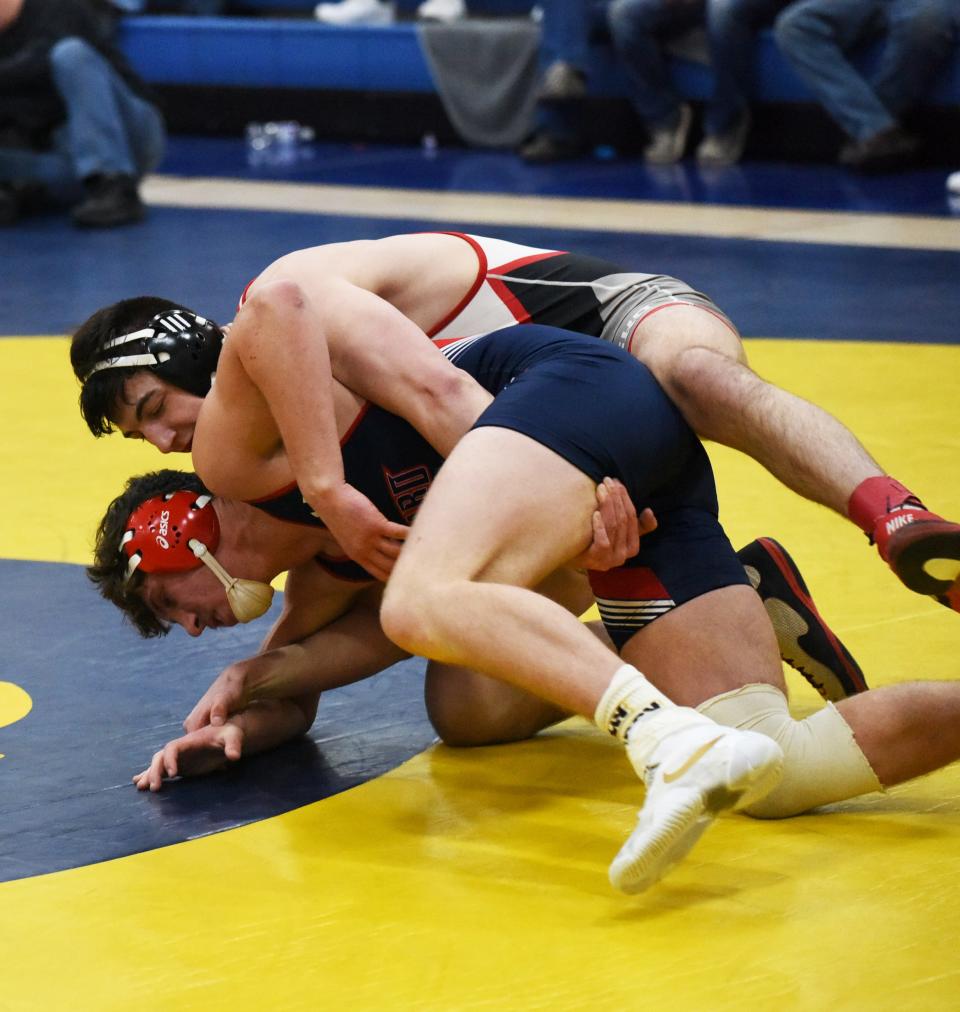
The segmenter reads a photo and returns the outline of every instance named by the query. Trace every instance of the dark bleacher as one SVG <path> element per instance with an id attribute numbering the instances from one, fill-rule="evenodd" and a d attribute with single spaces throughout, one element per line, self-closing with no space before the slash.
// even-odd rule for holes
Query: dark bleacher
<path id="1" fill-rule="evenodd" d="M 300 0 L 246 0 L 270 15 L 251 17 L 188 18 L 175 16 L 141 16 L 124 19 L 121 44 L 137 71 L 163 93 L 172 130 L 234 133 L 249 119 L 296 118 L 312 124 L 323 136 L 397 140 L 415 139 L 427 130 L 455 140 L 437 97 L 412 17 L 417 2 L 400 3 L 401 20 L 389 27 L 333 28 L 307 17 L 313 5 Z M 833 149 L 840 135 L 779 54 L 770 31 L 759 38 L 756 77 L 757 125 L 768 120 L 778 134 L 784 134 L 783 105 L 797 126 L 796 136 L 814 135 L 797 145 L 804 156 L 817 156 Z M 630 136 L 640 134 L 625 99 L 626 82 L 606 46 L 597 43 L 589 70 L 590 98 L 585 119 L 598 142 L 609 141 L 630 148 Z M 929 131 L 946 118 L 955 126 L 960 103 L 960 46 L 955 59 L 940 76 L 919 119 L 920 128 Z M 711 72 L 705 65 L 678 58 L 672 64 L 677 87 L 693 101 L 702 101 L 711 91 Z M 516 16 L 525 9 L 514 0 L 486 0 L 482 10 L 487 14 Z M 956 151 L 956 128 L 945 140 L 944 158 Z M 867 66 L 876 54 L 868 50 L 859 57 Z M 790 155 L 773 144 L 770 152 Z"/>

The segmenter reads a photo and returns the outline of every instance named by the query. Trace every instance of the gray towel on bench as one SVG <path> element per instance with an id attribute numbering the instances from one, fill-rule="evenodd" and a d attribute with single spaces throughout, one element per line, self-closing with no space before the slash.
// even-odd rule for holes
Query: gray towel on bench
<path id="1" fill-rule="evenodd" d="M 538 80 L 539 27 L 528 19 L 468 19 L 454 24 L 423 24 L 418 26 L 418 37 L 435 85 L 449 119 L 463 140 L 472 145 L 488 147 L 515 147 L 531 132 Z"/>

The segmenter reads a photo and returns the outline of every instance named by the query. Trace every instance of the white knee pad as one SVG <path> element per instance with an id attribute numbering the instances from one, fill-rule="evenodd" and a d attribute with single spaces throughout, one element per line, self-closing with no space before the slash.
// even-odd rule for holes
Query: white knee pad
<path id="1" fill-rule="evenodd" d="M 759 802 L 743 810 L 749 815 L 760 818 L 781 818 L 799 814 L 815 807 L 884 789 L 856 741 L 850 727 L 831 703 L 804 720 L 794 720 L 789 713 L 786 697 L 774 686 L 766 684 L 751 684 L 707 700 L 696 709 L 723 725 L 756 731 L 772 738 L 780 745 L 785 757 L 782 779 L 776 788 Z"/>

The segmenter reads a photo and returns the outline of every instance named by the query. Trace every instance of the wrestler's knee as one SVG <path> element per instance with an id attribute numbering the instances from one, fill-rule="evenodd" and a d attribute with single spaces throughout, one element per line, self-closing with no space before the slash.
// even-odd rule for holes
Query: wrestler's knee
<path id="1" fill-rule="evenodd" d="M 855 739 L 849 726 L 837 710 L 830 704 L 803 720 L 794 720 L 789 713 L 786 698 L 779 690 L 769 684 L 751 684 L 709 699 L 698 707 L 701 712 L 724 725 L 763 733 L 777 741 L 784 753 L 783 775 L 777 787 L 763 799 L 743 811 L 747 814 L 759 818 L 782 818 L 800 814 L 814 808 L 882 789 L 881 784 Z"/>
<path id="2" fill-rule="evenodd" d="M 544 728 L 566 718 L 569 714 L 542 700 L 512 686 L 469 669 L 432 662 L 427 667 L 424 688 L 426 710 L 431 723 L 443 742 L 451 747 L 471 747 L 509 743 L 528 739 Z"/>
<path id="3" fill-rule="evenodd" d="M 542 728 L 542 723 L 532 720 L 491 721 L 485 713 L 469 712 L 465 707 L 448 705 L 431 701 L 428 696 L 426 708 L 429 720 L 441 741 L 449 747 L 468 748 L 504 744 L 526 740 L 532 737 Z"/>
<path id="4" fill-rule="evenodd" d="M 384 632 L 390 640 L 411 654 L 430 657 L 436 655 L 436 649 L 439 644 L 439 618 L 446 603 L 451 600 L 444 588 L 413 578 L 406 578 L 395 572 L 389 580 L 381 602 L 380 621 Z"/>

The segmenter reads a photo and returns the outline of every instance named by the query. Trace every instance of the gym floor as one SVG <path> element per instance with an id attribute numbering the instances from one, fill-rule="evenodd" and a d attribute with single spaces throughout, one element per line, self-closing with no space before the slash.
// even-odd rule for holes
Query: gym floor
<path id="1" fill-rule="evenodd" d="M 960 766 L 895 789 L 777 823 L 724 817 L 665 882 L 641 897 L 623 897 L 609 888 L 605 868 L 632 825 L 642 792 L 617 747 L 579 719 L 518 745 L 458 752 L 435 744 L 421 704 L 422 665 L 415 661 L 325 698 L 309 737 L 213 777 L 170 784 L 160 795 L 139 795 L 130 784 L 224 664 L 254 650 L 262 629 L 239 628 L 190 640 L 178 631 L 163 641 L 141 641 L 88 586 L 83 573 L 97 521 L 128 475 L 161 466 L 153 451 L 120 438 L 94 442 L 79 419 L 65 336 L 99 305 L 134 294 L 164 294 L 225 322 L 246 282 L 278 255 L 301 246 L 438 228 L 469 231 L 602 256 L 629 269 L 677 275 L 713 297 L 740 326 L 755 370 L 839 415 L 887 468 L 946 516 L 960 516 L 956 407 L 960 395 L 960 222 L 936 170 L 865 180 L 826 166 L 749 165 L 706 174 L 690 164 L 654 171 L 617 159 L 530 168 L 508 153 L 319 144 L 289 163 L 249 165 L 241 141 L 175 137 L 162 171 L 143 186 L 151 211 L 143 225 L 84 235 L 58 213 L 32 217 L 0 233 L 4 280 L 0 296 L 0 458 L 7 505 L 0 523 L 0 896 L 5 916 L 1 1009 L 692 1009 L 954 1009 L 960 1002 L 955 940 L 960 936 Z M 956 679 L 960 617 L 903 589 L 851 525 L 787 492 L 750 460 L 713 446 L 724 523 L 735 545 L 769 534 L 791 549 L 821 609 L 876 686 L 914 679 Z M 809 713 L 820 701 L 800 677 L 788 671 L 795 714 Z"/>

